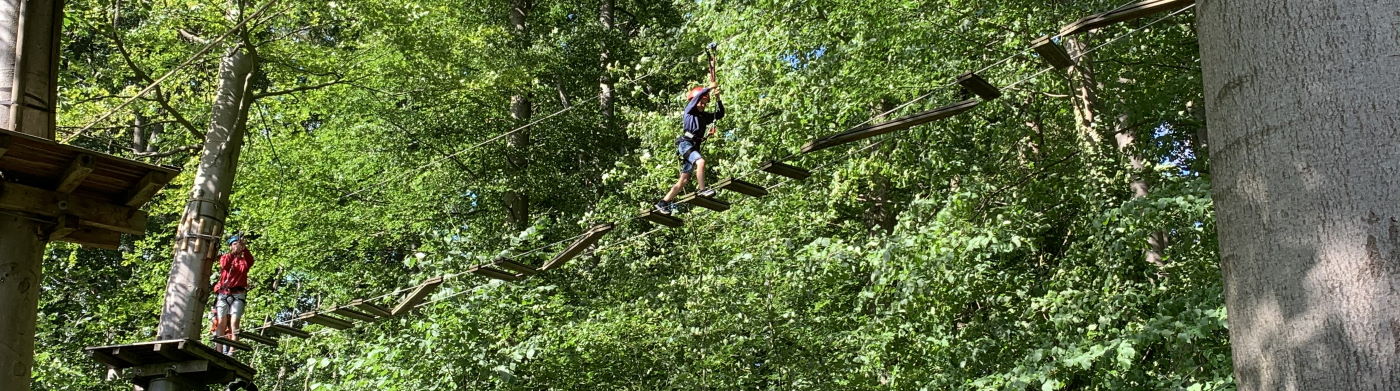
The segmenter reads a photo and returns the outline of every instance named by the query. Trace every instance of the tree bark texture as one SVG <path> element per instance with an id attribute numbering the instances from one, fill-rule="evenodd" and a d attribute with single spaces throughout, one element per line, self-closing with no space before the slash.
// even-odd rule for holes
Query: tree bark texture
<path id="1" fill-rule="evenodd" d="M 1240 390 L 1400 390 L 1400 1 L 1209 0 L 1200 3 L 1198 17 L 1216 212 L 1235 376 Z"/>

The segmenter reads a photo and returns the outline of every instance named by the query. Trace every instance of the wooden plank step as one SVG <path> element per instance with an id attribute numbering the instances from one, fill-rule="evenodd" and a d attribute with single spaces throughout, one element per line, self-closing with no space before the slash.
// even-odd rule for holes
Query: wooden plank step
<path id="1" fill-rule="evenodd" d="M 337 315 L 350 319 L 368 322 L 372 322 L 378 320 L 375 316 L 344 306 L 332 310 L 331 312 Z"/>
<path id="2" fill-rule="evenodd" d="M 105 365 L 112 370 L 126 370 L 128 377 L 135 381 L 166 376 L 168 370 L 178 372 L 181 378 L 196 386 L 227 383 L 236 379 L 252 380 L 257 373 L 254 369 L 197 341 L 186 339 L 184 340 L 166 340 L 133 344 L 96 347 L 88 347 L 84 349 L 91 358 Z M 189 363 L 203 361 L 203 365 L 188 365 Z"/>
<path id="3" fill-rule="evenodd" d="M 251 351 L 254 349 L 250 345 L 237 341 L 221 337 L 211 337 L 211 344 L 222 344 L 239 350 L 246 351 Z"/>
<path id="4" fill-rule="evenodd" d="M 427 280 L 421 284 L 413 291 L 404 297 L 400 302 L 391 312 L 392 316 L 397 316 L 411 310 L 426 299 L 430 295 L 437 290 L 444 281 L 443 277 L 439 276 Z"/>
<path id="5" fill-rule="evenodd" d="M 960 85 L 983 99 L 987 101 L 994 100 L 1002 96 L 1001 91 L 996 87 L 980 76 L 972 72 L 968 72 L 958 76 L 957 81 Z"/>
<path id="6" fill-rule="evenodd" d="M 487 266 L 477 266 L 468 270 L 472 273 L 490 278 L 506 281 L 517 281 L 521 279 L 521 276 Z"/>
<path id="7" fill-rule="evenodd" d="M 719 182 L 713 186 L 714 188 L 728 191 L 732 191 L 754 197 L 762 197 L 768 195 L 768 191 L 764 188 L 755 184 L 735 178 L 731 178 Z"/>
<path id="8" fill-rule="evenodd" d="M 706 197 L 693 193 L 680 198 L 679 202 L 706 208 L 718 212 L 727 211 L 731 206 L 729 203 L 714 197 Z"/>
<path id="9" fill-rule="evenodd" d="M 1058 43 L 1054 41 L 1052 36 L 1044 36 L 1032 42 L 1032 48 L 1038 53 L 1040 57 L 1054 68 L 1064 70 L 1072 67 L 1076 64 L 1064 47 Z"/>
<path id="10" fill-rule="evenodd" d="M 392 316 L 390 309 L 363 299 L 354 299 L 348 306 L 353 306 L 366 313 L 379 317 L 388 317 Z"/>
<path id="11" fill-rule="evenodd" d="M 266 329 L 267 331 L 282 335 L 292 336 L 300 338 L 307 338 L 311 336 L 310 333 L 300 329 L 278 324 L 271 324 Z"/>
<path id="12" fill-rule="evenodd" d="M 542 271 L 547 271 L 561 266 L 578 255 L 597 242 L 606 234 L 614 229 L 614 225 L 610 223 L 603 223 L 595 226 L 591 228 L 581 237 L 573 243 L 562 252 L 558 254 L 539 269 Z"/>
<path id="13" fill-rule="evenodd" d="M 255 332 L 247 331 L 241 331 L 235 335 L 241 340 L 248 340 L 260 343 L 274 348 L 280 346 L 276 339 Z"/>
<path id="14" fill-rule="evenodd" d="M 776 161 L 768 161 L 759 167 L 763 171 L 790 178 L 796 180 L 802 180 L 811 176 L 811 172 L 805 169 Z"/>
<path id="15" fill-rule="evenodd" d="M 511 259 L 501 257 L 503 258 L 497 258 L 493 263 L 493 265 L 503 269 L 513 271 L 523 276 L 529 276 L 537 273 L 538 269 L 520 262 L 515 261 Z"/>
<path id="16" fill-rule="evenodd" d="M 340 330 L 348 329 L 354 326 L 352 323 L 346 320 L 329 315 L 323 312 L 310 312 L 302 315 L 299 319 L 310 323 Z"/>
<path id="17" fill-rule="evenodd" d="M 1085 17 L 1063 27 L 1060 32 L 1059 36 L 1068 36 L 1086 32 L 1112 25 L 1129 21 L 1164 12 L 1174 11 L 1195 3 L 1195 0 L 1147 0 L 1131 4 L 1106 12 Z"/>
<path id="18" fill-rule="evenodd" d="M 844 144 L 857 141 L 876 136 L 951 117 L 976 107 L 981 101 L 977 99 L 969 99 L 960 102 L 882 123 L 864 126 L 848 131 L 811 141 L 802 147 L 802 153 L 809 153 Z"/>
<path id="19" fill-rule="evenodd" d="M 675 228 L 679 228 L 684 224 L 683 220 L 668 214 L 662 213 L 653 209 L 648 209 L 638 217 L 653 223 Z"/>

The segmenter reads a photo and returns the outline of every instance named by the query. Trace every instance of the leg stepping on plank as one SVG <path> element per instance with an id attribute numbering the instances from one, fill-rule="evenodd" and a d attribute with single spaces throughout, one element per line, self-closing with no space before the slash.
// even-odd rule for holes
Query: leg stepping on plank
<path id="1" fill-rule="evenodd" d="M 677 228 L 683 226 L 683 220 L 668 214 L 661 213 L 653 209 L 646 210 L 638 217 L 650 222 L 674 228 Z"/>
<path id="2" fill-rule="evenodd" d="M 498 280 L 509 281 L 516 281 L 521 279 L 522 277 L 508 272 L 487 266 L 478 266 L 470 269 L 469 271 L 475 274 Z"/>
<path id="3" fill-rule="evenodd" d="M 947 118 L 960 114 L 975 107 L 981 103 L 978 99 L 970 99 L 964 101 L 882 123 L 864 126 L 841 133 L 821 138 L 810 142 L 803 146 L 801 150 L 802 153 L 809 153 L 875 136 L 912 127 Z"/>
<path id="4" fill-rule="evenodd" d="M 706 208 L 718 212 L 727 211 L 731 207 L 729 203 L 714 197 L 707 197 L 693 193 L 683 197 L 678 200 L 679 202 Z"/>
<path id="5" fill-rule="evenodd" d="M 999 89 L 977 74 L 969 72 L 958 76 L 957 81 L 963 87 L 987 101 L 994 100 L 1003 95 Z"/>
<path id="6" fill-rule="evenodd" d="M 268 326 L 266 330 L 278 334 L 292 336 L 300 338 L 307 338 L 311 336 L 311 334 L 303 330 L 279 324 L 273 324 Z"/>
<path id="7" fill-rule="evenodd" d="M 337 315 L 350 319 L 366 322 L 372 322 L 378 319 L 373 315 L 358 311 L 347 306 L 343 306 L 332 310 L 331 312 Z"/>
<path id="8" fill-rule="evenodd" d="M 314 311 L 312 312 L 308 312 L 297 318 L 297 320 L 303 320 L 310 323 L 340 330 L 347 329 L 353 327 L 353 324 L 349 321 L 331 316 L 323 312 Z"/>
<path id="9" fill-rule="evenodd" d="M 254 349 L 250 345 L 237 341 L 225 338 L 219 337 L 215 337 L 211 338 L 211 344 L 220 344 L 228 346 L 240 350 L 247 351 L 251 351 Z"/>
<path id="10" fill-rule="evenodd" d="M 368 301 L 364 299 L 355 299 L 348 306 L 353 306 L 366 313 L 383 318 L 392 316 L 391 310 L 385 307 Z"/>
<path id="11" fill-rule="evenodd" d="M 722 181 L 714 185 L 715 188 L 728 191 L 732 191 L 754 197 L 762 197 L 768 194 L 767 189 L 752 183 L 735 178 L 731 178 Z"/>
<path id="12" fill-rule="evenodd" d="M 427 280 L 403 298 L 400 302 L 391 312 L 391 316 L 397 316 L 413 309 L 435 291 L 444 282 L 444 278 L 440 276 Z"/>
<path id="13" fill-rule="evenodd" d="M 506 258 L 498 258 L 494 261 L 493 265 L 501 269 L 513 271 L 522 276 L 529 276 L 537 273 L 538 269 L 522 263 Z"/>
<path id="14" fill-rule="evenodd" d="M 610 223 L 606 223 L 592 227 L 581 237 L 562 252 L 557 255 L 540 268 L 541 271 L 547 271 L 561 266 L 568 261 L 575 257 L 600 240 L 602 236 L 614 229 L 614 225 Z"/>
<path id="15" fill-rule="evenodd" d="M 1033 41 L 1032 45 L 1033 49 L 1038 53 L 1040 57 L 1054 68 L 1064 70 L 1072 67 L 1076 64 L 1063 46 L 1053 41 L 1053 36 L 1045 36 Z"/>
<path id="16" fill-rule="evenodd" d="M 1149 15 L 1176 10 L 1194 4 L 1195 0 L 1147 0 L 1127 5 L 1110 11 L 1084 17 L 1062 28 L 1059 35 L 1068 36 L 1085 32 L 1116 24 L 1138 19 Z"/>
<path id="17" fill-rule="evenodd" d="M 278 347 L 279 345 L 276 339 L 254 332 L 246 331 L 241 331 L 236 334 L 239 340 L 249 340 L 273 347 Z"/>
<path id="18" fill-rule="evenodd" d="M 790 178 L 796 180 L 802 180 L 812 176 L 809 170 L 776 161 L 767 161 L 759 168 L 763 171 Z"/>

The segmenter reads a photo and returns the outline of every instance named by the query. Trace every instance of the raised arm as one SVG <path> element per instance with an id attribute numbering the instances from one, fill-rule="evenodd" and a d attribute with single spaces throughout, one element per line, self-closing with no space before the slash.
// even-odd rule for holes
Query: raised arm
<path id="1" fill-rule="evenodd" d="M 703 111 L 697 108 L 699 101 L 710 93 L 711 89 L 707 87 L 697 94 L 690 100 L 685 108 L 684 113 L 695 115 L 697 115 Z"/>

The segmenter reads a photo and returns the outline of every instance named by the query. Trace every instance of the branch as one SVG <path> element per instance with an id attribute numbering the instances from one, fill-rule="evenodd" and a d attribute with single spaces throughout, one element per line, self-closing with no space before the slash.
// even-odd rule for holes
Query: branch
<path id="1" fill-rule="evenodd" d="M 202 146 L 197 144 L 193 145 L 185 146 L 167 151 L 146 152 L 136 153 L 133 156 L 147 158 L 156 158 L 165 157 L 181 153 L 192 152 L 199 150 Z"/>
<path id="2" fill-rule="evenodd" d="M 305 85 L 293 88 L 277 91 L 266 92 L 258 94 L 254 94 L 254 100 L 276 96 L 284 95 L 319 89 L 339 84 L 348 84 L 344 79 L 337 79 L 332 81 L 313 85 Z"/>
<path id="3" fill-rule="evenodd" d="M 185 40 L 189 42 L 200 44 L 207 44 L 208 40 L 204 38 L 200 37 L 196 34 L 184 29 L 178 29 L 177 34 L 180 38 Z"/>
<path id="4" fill-rule="evenodd" d="M 153 91 L 156 95 L 154 101 L 158 103 L 164 110 L 172 115 L 178 123 L 188 131 L 196 140 L 204 140 L 204 134 L 192 123 L 170 104 L 162 89 L 157 85 Z M 111 34 L 115 44 L 123 59 L 138 77 L 148 83 L 154 83 L 153 79 L 135 63 L 130 54 L 125 48 L 124 43 L 116 29 L 116 21 L 114 18 Z"/>

